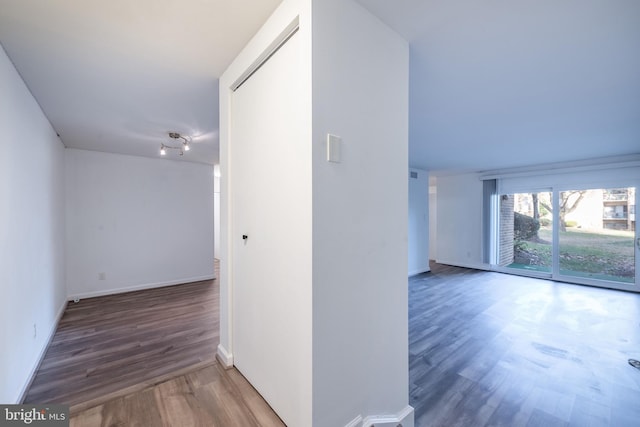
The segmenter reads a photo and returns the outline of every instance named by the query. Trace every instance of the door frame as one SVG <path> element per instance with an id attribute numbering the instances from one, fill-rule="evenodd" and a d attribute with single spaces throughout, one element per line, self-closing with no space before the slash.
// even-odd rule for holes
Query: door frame
<path id="1" fill-rule="evenodd" d="M 232 231 L 234 227 L 234 216 L 230 197 L 234 185 L 231 168 L 232 145 L 231 118 L 233 91 L 264 63 L 287 38 L 296 30 L 300 30 L 301 11 L 297 9 L 280 7 L 273 13 L 268 21 L 245 47 L 219 79 L 220 148 L 219 152 L 220 162 L 220 267 L 220 342 L 217 348 L 216 357 L 225 367 L 230 368 L 234 365 L 233 348 L 233 260 Z M 302 36 L 310 40 L 309 29 L 300 31 Z M 310 76 L 311 70 L 310 53 L 309 51 L 308 72 Z"/>

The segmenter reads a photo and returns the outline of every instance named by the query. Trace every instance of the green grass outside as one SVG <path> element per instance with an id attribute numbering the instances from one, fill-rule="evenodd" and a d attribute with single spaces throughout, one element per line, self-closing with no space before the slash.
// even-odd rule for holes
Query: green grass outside
<path id="1" fill-rule="evenodd" d="M 635 279 L 634 233 L 630 231 L 603 230 L 591 231 L 569 229 L 564 232 L 560 232 L 559 240 L 560 262 L 560 272 L 566 275 L 624 282 L 633 283 Z M 522 249 L 535 256 L 535 265 L 512 264 L 508 267 L 550 272 L 552 263 L 551 244 L 546 243 L 526 241 L 520 243 Z M 552 242 L 551 228 L 540 228 L 539 239 L 543 241 Z"/>

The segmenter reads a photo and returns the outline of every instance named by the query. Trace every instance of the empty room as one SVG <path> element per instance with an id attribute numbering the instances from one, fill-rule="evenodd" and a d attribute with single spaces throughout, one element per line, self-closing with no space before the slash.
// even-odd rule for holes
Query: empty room
<path id="1" fill-rule="evenodd" d="M 293 427 L 534 426 L 637 426 L 640 419 L 640 237 L 636 221 L 640 183 L 640 2 L 629 0 L 506 1 L 328 0 L 116 0 L 107 2 L 0 0 L 0 192 L 1 198 L 0 423 L 38 425 L 43 413 L 71 426 L 289 426 Z"/>

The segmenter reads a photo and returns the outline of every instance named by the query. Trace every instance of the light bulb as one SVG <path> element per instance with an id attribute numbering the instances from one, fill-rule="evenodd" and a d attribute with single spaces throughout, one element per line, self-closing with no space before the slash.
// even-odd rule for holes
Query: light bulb
<path id="1" fill-rule="evenodd" d="M 164 147 L 165 146 L 162 146 L 160 151 L 160 155 L 164 156 L 166 155 L 166 151 Z"/>
<path id="2" fill-rule="evenodd" d="M 188 143 L 184 143 L 184 151 L 189 151 L 190 149 L 190 147 Z"/>

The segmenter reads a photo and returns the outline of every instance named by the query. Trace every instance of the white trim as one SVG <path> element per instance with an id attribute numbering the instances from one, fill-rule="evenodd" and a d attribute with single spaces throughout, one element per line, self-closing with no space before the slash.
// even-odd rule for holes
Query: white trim
<path id="1" fill-rule="evenodd" d="M 559 191 L 604 188 L 626 187 L 633 186 L 640 180 L 640 164 L 634 166 L 635 162 L 624 162 L 626 163 L 600 165 L 601 167 L 563 169 L 553 169 L 528 173 L 503 175 L 498 180 L 498 194 L 529 193 L 539 191 L 550 191 L 547 189 L 554 189 Z"/>
<path id="2" fill-rule="evenodd" d="M 265 50 L 230 87 L 230 91 L 236 91 L 245 82 L 267 61 L 299 30 L 299 16 L 296 16 L 294 20 L 282 31 Z"/>
<path id="3" fill-rule="evenodd" d="M 557 188 L 553 187 L 552 190 L 552 198 L 551 203 L 553 211 L 552 212 L 552 232 L 551 253 L 552 278 L 558 276 L 560 269 L 560 228 L 561 224 L 560 219 L 560 194 Z M 515 249 L 514 254 L 515 256 Z"/>
<path id="4" fill-rule="evenodd" d="M 361 415 L 359 415 L 351 421 L 344 426 L 347 427 L 358 427 L 362 426 L 361 422 L 362 424 L 363 419 Z"/>
<path id="5" fill-rule="evenodd" d="M 488 260 L 490 264 L 490 270 L 499 260 L 499 250 L 500 252 L 499 237 L 500 211 L 500 205 L 498 189 L 500 181 L 496 181 L 496 193 L 491 198 L 491 205 L 489 215 L 491 216 L 490 221 L 490 230 L 487 230 L 487 235 L 485 238 L 490 238 L 490 255 Z M 483 261 L 487 261 L 486 260 L 483 255 Z"/>
<path id="6" fill-rule="evenodd" d="M 60 321 L 67 307 L 67 301 L 65 300 L 59 309 L 56 315 L 55 321 L 52 328 L 50 328 L 46 342 L 38 354 L 37 361 L 32 368 L 27 378 L 27 380 L 19 392 L 17 402 L 19 404 L 23 402 L 40 366 L 57 330 Z"/>
<path id="7" fill-rule="evenodd" d="M 232 367 L 233 367 L 233 355 L 225 349 L 223 345 L 219 344 L 217 348 L 216 357 L 221 364 L 226 368 L 228 369 Z"/>
<path id="8" fill-rule="evenodd" d="M 640 166 L 640 154 L 632 154 L 634 155 L 612 157 L 606 158 L 581 161 L 556 163 L 519 168 L 514 168 L 482 172 L 479 177 L 480 180 L 500 179 L 522 177 L 537 176 L 551 172 L 555 174 L 560 174 L 601 170 L 634 167 Z"/>
<path id="9" fill-rule="evenodd" d="M 414 427 L 414 408 L 408 405 L 395 415 L 375 416 L 368 416 L 363 420 L 362 427 L 396 427 L 399 425 L 403 427 Z"/>
<path id="10" fill-rule="evenodd" d="M 72 294 L 68 295 L 67 300 L 72 302 L 76 299 L 83 299 L 116 294 L 149 289 L 158 288 L 189 283 L 209 280 L 213 280 L 217 277 L 214 274 L 210 275 L 187 278 L 168 281 L 137 285 L 113 289 L 95 291 L 83 293 Z"/>

